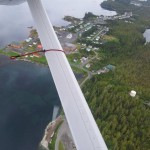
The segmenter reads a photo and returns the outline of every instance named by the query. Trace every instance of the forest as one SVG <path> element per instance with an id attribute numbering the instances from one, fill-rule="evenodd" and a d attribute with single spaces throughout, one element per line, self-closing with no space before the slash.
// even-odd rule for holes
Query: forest
<path id="1" fill-rule="evenodd" d="M 94 76 L 88 81 L 87 81 L 82 89 L 93 114 L 109 149 L 110 150 L 146 150 L 150 149 L 150 93 L 150 43 L 145 44 L 145 40 L 143 34 L 146 28 L 150 27 L 150 8 L 144 7 L 150 3 L 148 2 L 137 11 L 137 8 L 132 6 L 130 11 L 133 11 L 133 16 L 130 20 L 131 23 L 127 23 L 123 20 L 108 21 L 108 23 L 110 30 L 107 34 L 113 36 L 119 40 L 115 41 L 111 41 L 106 43 L 100 47 L 99 55 L 103 54 L 102 59 L 95 65 L 104 66 L 110 64 L 115 65 L 116 69 L 107 73 Z M 112 10 L 117 10 L 117 6 L 122 4 L 120 1 L 112 2 L 114 6 L 110 6 L 114 9 Z M 130 97 L 129 92 L 134 89 L 138 94 L 134 97 Z M 124 4 L 123 6 L 121 9 L 125 11 Z"/>

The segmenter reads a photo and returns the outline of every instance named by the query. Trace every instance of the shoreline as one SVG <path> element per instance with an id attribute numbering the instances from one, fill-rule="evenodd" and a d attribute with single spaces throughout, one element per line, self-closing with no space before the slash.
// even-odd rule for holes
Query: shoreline
<path id="1" fill-rule="evenodd" d="M 51 122 L 46 126 L 44 134 L 42 139 L 39 145 L 39 147 L 41 147 L 47 150 L 49 150 L 49 144 L 51 144 L 55 134 L 56 134 L 57 131 L 59 127 L 63 121 L 64 120 L 62 116 L 60 114 L 60 116 L 55 119 L 55 120 Z"/>
<path id="2" fill-rule="evenodd" d="M 41 66 L 47 67 L 48 69 L 48 65 L 37 62 L 25 59 L 16 59 L 13 61 L 21 61 L 35 64 Z M 11 58 L 7 55 L 3 54 L 0 53 L 0 55 L 5 56 L 9 59 L 12 60 L 13 59 L 10 59 Z"/>

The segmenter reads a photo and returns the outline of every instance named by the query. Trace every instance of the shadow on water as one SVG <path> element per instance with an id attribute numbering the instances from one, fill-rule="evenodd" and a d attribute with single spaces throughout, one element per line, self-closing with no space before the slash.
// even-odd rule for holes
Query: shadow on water
<path id="1" fill-rule="evenodd" d="M 47 124 L 51 121 L 54 104 L 60 106 L 60 101 L 50 73 L 48 68 L 34 64 L 20 61 L 14 62 L 16 61 L 10 61 L 6 56 L 0 56 L 0 150 L 37 150 L 37 147 L 43 135 L 44 130 Z"/>

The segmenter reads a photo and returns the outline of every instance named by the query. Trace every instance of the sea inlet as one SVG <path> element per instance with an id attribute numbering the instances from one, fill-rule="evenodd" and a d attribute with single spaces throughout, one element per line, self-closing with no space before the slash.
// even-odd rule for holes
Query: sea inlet
<path id="1" fill-rule="evenodd" d="M 0 150 L 37 150 L 39 144 L 42 138 L 44 130 L 47 125 L 51 120 L 54 106 L 60 106 L 59 98 L 54 84 L 49 70 L 47 67 L 27 62 L 10 60 L 8 57 L 0 55 Z"/>

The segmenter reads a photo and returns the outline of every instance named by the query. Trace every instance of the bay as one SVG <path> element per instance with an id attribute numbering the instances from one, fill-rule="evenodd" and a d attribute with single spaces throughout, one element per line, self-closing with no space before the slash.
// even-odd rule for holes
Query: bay
<path id="1" fill-rule="evenodd" d="M 28 37 L 29 33 L 29 29 L 26 27 L 31 26 L 35 26 L 35 25 L 31 16 L 27 3 L 22 3 L 24 4 L 13 6 L 6 6 L 0 5 L 0 47 L 4 46 L 12 42 L 13 41 L 19 41 L 24 40 Z M 45 7 L 49 17 L 53 25 L 58 26 L 63 26 L 68 24 L 69 23 L 63 20 L 64 16 L 68 15 L 80 18 L 83 18 L 85 12 L 92 12 L 97 15 L 107 15 L 109 16 L 116 15 L 116 11 L 111 11 L 105 10 L 99 6 L 104 1 L 102 0 L 78 0 L 74 1 L 70 0 L 43 0 L 44 7 Z"/>
<path id="2" fill-rule="evenodd" d="M 60 106 L 60 103 L 58 95 L 50 73 L 48 68 L 43 66 L 39 66 L 39 65 L 21 61 L 12 61 L 8 58 L 0 55 L 0 150 L 36 150 L 43 135 L 44 130 L 47 125 L 52 119 L 52 114 L 54 105 Z"/>

